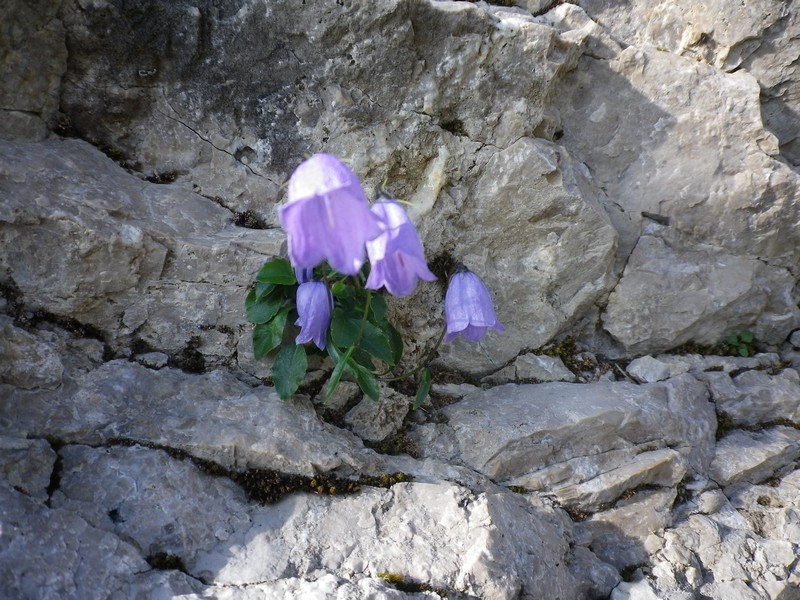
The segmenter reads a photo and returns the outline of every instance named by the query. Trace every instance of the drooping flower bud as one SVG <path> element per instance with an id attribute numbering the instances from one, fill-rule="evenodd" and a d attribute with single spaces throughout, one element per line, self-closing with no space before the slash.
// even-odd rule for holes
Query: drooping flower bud
<path id="1" fill-rule="evenodd" d="M 437 278 L 428 268 L 421 242 L 414 226 L 401 205 L 393 200 L 387 199 L 373 203 L 371 210 L 380 220 L 384 229 L 383 233 L 366 244 L 371 267 L 370 275 L 366 283 L 367 289 L 378 289 L 383 286 L 394 296 L 406 296 L 414 290 L 418 279 L 433 281 Z"/>
<path id="2" fill-rule="evenodd" d="M 486 287 L 477 275 L 463 267 L 451 277 L 445 298 L 445 311 L 446 331 L 444 342 L 450 342 L 459 334 L 469 341 L 479 341 L 484 337 L 488 328 L 492 328 L 499 331 L 504 331 L 504 327 L 499 323 L 496 317 L 491 297 Z"/>
<path id="3" fill-rule="evenodd" d="M 327 340 L 327 332 L 331 317 L 331 296 L 324 282 L 310 281 L 299 284 L 296 294 L 296 305 L 298 313 L 298 320 L 294 323 L 302 328 L 295 341 L 298 345 L 313 341 L 318 348 L 324 350 Z"/>

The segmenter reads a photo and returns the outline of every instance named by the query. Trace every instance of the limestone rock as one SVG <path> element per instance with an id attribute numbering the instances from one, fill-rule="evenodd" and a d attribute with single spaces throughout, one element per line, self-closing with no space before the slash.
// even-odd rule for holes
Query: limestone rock
<path id="1" fill-rule="evenodd" d="M 650 45 L 694 59 L 705 61 L 723 70 L 733 70 L 759 46 L 761 37 L 787 16 L 790 12 L 784 3 L 774 0 L 763 0 L 743 5 L 733 5 L 722 0 L 710 0 L 700 5 L 689 0 L 668 1 L 660 0 L 634 0 L 624 10 L 617 4 L 608 0 L 579 0 L 579 4 L 622 42 L 638 46 Z"/>
<path id="2" fill-rule="evenodd" d="M 766 484 L 754 485 L 743 483 L 730 486 L 730 502 L 744 517 L 752 529 L 758 531 L 766 538 L 785 541 L 795 544 L 800 544 L 800 514 L 798 510 L 800 495 L 800 471 L 794 470 L 788 474 L 776 480 L 769 480 Z"/>
<path id="3" fill-rule="evenodd" d="M 630 351 L 635 353 L 664 351 L 690 341 L 706 344 L 713 344 L 725 339 L 730 332 L 751 328 L 759 340 L 775 343 L 785 340 L 785 330 L 793 328 L 800 314 L 789 293 L 794 285 L 793 278 L 787 270 L 766 266 L 763 262 L 708 249 L 678 250 L 666 240 L 656 236 L 642 236 L 629 259 L 621 280 L 610 296 L 607 310 L 603 316 L 604 328 Z"/>
<path id="4" fill-rule="evenodd" d="M 575 540 L 582 545 L 591 547 L 593 552 L 603 561 L 614 566 L 621 571 L 632 566 L 647 563 L 651 555 L 660 548 L 652 546 L 651 539 L 660 540 L 656 535 L 661 535 L 666 527 L 671 526 L 671 508 L 676 496 L 672 486 L 660 489 L 644 490 L 632 493 L 629 497 L 621 500 L 613 508 L 592 515 L 575 525 Z"/>
<path id="5" fill-rule="evenodd" d="M 583 510 L 592 511 L 617 500 L 626 492 L 645 486 L 672 488 L 680 482 L 686 473 L 684 462 L 679 453 L 671 449 L 663 449 L 652 451 L 646 451 L 636 455 L 628 462 L 603 473 L 585 482 L 556 487 L 555 495 L 564 506 L 578 506 Z"/>
<path id="6" fill-rule="evenodd" d="M 800 375 L 796 369 L 783 369 L 780 373 L 772 375 L 764 371 L 754 370 L 744 372 L 732 378 L 725 373 L 706 373 L 703 378 L 707 381 L 718 412 L 723 413 L 733 426 L 753 426 L 774 422 L 800 423 L 800 407 L 797 402 L 800 397 Z"/>
<path id="7" fill-rule="evenodd" d="M 294 573 L 304 577 L 321 569 L 342 573 L 375 575 L 382 572 L 398 573 L 412 580 L 488 598 L 539 597 L 568 597 L 576 584 L 563 562 L 569 547 L 562 535 L 563 519 L 542 505 L 534 504 L 515 494 L 472 496 L 458 485 L 398 484 L 389 490 L 365 489 L 355 497 L 328 498 L 308 495 L 295 495 L 272 507 L 253 511 L 251 524 L 211 551 L 202 554 L 191 569 L 201 579 L 231 586 L 275 579 Z"/>
<path id="8" fill-rule="evenodd" d="M 506 385 L 468 395 L 462 400 L 443 409 L 447 425 L 425 425 L 412 428 L 418 434 L 417 445 L 426 456 L 439 456 L 444 460 L 457 460 L 497 481 L 534 489 L 562 490 L 576 499 L 582 498 L 590 505 L 613 500 L 612 496 L 648 481 L 670 485 L 681 477 L 682 469 L 703 473 L 712 459 L 716 418 L 704 387 L 690 376 L 683 376 L 661 383 L 639 386 L 622 382 L 593 384 L 591 398 L 584 397 L 581 384 L 556 383 L 532 385 Z M 642 469 L 624 467 L 639 455 Z M 579 486 L 585 482 L 588 495 L 584 497 Z M 666 446 L 680 454 L 679 460 L 671 450 L 661 450 Z M 671 473 L 665 480 L 658 473 Z M 603 477 L 593 484 L 592 479 Z"/>
<path id="9" fill-rule="evenodd" d="M 668 377 L 674 377 L 686 373 L 690 373 L 705 381 L 712 379 L 716 376 L 714 372 L 730 373 L 737 371 L 772 368 L 778 368 L 781 359 L 777 353 L 760 353 L 750 357 L 705 355 L 695 354 L 659 354 L 654 358 L 659 364 L 654 363 L 654 370 L 657 374 L 663 365 L 667 368 Z M 636 359 L 629 364 L 638 369 L 646 357 Z"/>
<path id="10" fill-rule="evenodd" d="M 556 381 L 575 382 L 576 375 L 565 366 L 561 358 L 527 353 L 517 357 L 512 364 L 491 375 L 485 377 L 482 381 L 493 384 L 499 384 L 517 381 L 529 382 L 533 380 L 541 382 L 551 382 Z"/>
<path id="11" fill-rule="evenodd" d="M 0 84 L 0 139 L 40 140 L 46 138 L 49 125 L 53 127 L 59 103 L 61 79 L 67 67 L 67 51 L 64 28 L 57 15 L 62 2 L 58 0 L 37 0 L 30 2 L 10 2 L 5 5 L 3 19 L 0 25 L 0 62 L 3 66 L 4 75 Z"/>
<path id="12" fill-rule="evenodd" d="M 11 487 L 35 500 L 42 502 L 48 500 L 48 490 L 56 459 L 56 454 L 45 440 L 32 440 L 0 435 L 0 480 L 4 480 Z"/>
<path id="13" fill-rule="evenodd" d="M 353 432 L 362 439 L 374 442 L 378 442 L 398 432 L 402 426 L 405 418 L 413 403 L 413 399 L 383 387 L 381 393 L 381 399 L 377 402 L 366 396 L 344 416 L 344 420 Z"/>
<path id="14" fill-rule="evenodd" d="M 128 597 L 147 596 L 156 593 L 173 597 L 183 594 L 193 594 L 198 588 L 197 581 L 177 571 L 154 571 L 133 546 L 105 530 L 94 527 L 81 517 L 63 509 L 50 509 L 0 483 L 0 517 L 5 525 L 0 531 L 0 571 L 5 593 L 10 597 L 46 597 L 100 599 L 111 596 Z"/>
<path id="15" fill-rule="evenodd" d="M 581 0 L 580 4 L 622 43 L 637 45 L 651 45 L 663 50 L 706 62 L 726 71 L 742 69 L 756 78 L 762 90 L 762 117 L 767 128 L 778 137 L 782 156 L 795 166 L 800 162 L 798 139 L 800 129 L 797 120 L 799 74 L 795 59 L 800 38 L 800 19 L 790 6 L 779 0 L 760 0 L 742 5 L 716 0 L 699 4 L 685 0 L 675 2 L 639 0 L 622 5 L 604 0 Z"/>
<path id="16" fill-rule="evenodd" d="M 791 333 L 789 340 L 792 346 L 796 349 L 800 349 L 800 330 L 797 330 Z"/>
<path id="17" fill-rule="evenodd" d="M 0 382 L 8 383 L 20 388 L 29 389 L 39 387 L 54 388 L 60 385 L 64 369 L 57 351 L 49 344 L 39 339 L 14 325 L 11 319 L 0 315 Z"/>
<path id="18" fill-rule="evenodd" d="M 795 200 L 799 177 L 789 166 L 776 160 L 778 153 L 777 139 L 762 126 L 758 82 L 743 70 L 729 75 L 711 66 L 650 47 L 629 46 L 611 60 L 586 56 L 571 76 L 563 78 L 549 110 L 552 129 L 564 133 L 558 140 L 575 158 L 586 163 L 596 183 L 612 201 L 606 205 L 620 236 L 620 255 L 626 258 L 649 222 L 675 233 L 680 252 L 685 246 L 708 245 L 718 253 L 767 261 L 770 266 L 790 268 L 797 263 L 797 217 L 799 208 Z"/>
<path id="19" fill-rule="evenodd" d="M 118 446 L 97 449 L 80 445 L 68 445 L 59 450 L 62 460 L 60 484 L 51 501 L 51 507 L 62 509 L 82 518 L 96 528 L 110 532 L 136 547 L 142 556 L 152 556 L 160 553 L 180 557 L 187 565 L 193 562 L 198 552 L 212 548 L 224 541 L 238 528 L 247 526 L 250 521 L 243 491 L 228 478 L 204 476 L 190 461 L 172 459 L 163 451 L 150 449 L 135 445 L 130 447 Z"/>
<path id="20" fill-rule="evenodd" d="M 106 363 L 59 390 L 34 392 L 19 391 L 0 396 L 0 429 L 41 437 L 51 434 L 67 441 L 94 445 L 121 438 L 180 449 L 198 457 L 214 461 L 231 469 L 262 468 L 308 475 L 337 469 L 361 471 L 379 467 L 373 453 L 364 449 L 355 436 L 319 421 L 309 403 L 301 399 L 282 402 L 271 388 L 252 388 L 222 370 L 195 376 L 170 368 L 154 371 L 134 363 L 120 360 Z"/>
<path id="21" fill-rule="evenodd" d="M 489 353 L 496 362 L 505 363 L 527 347 L 543 345 L 559 332 L 566 329 L 585 313 L 597 299 L 611 289 L 611 277 L 616 246 L 616 234 L 600 205 L 601 192 L 592 188 L 587 176 L 563 149 L 542 140 L 523 138 L 505 149 L 495 152 L 486 164 L 484 177 L 479 180 L 470 197 L 464 200 L 456 227 L 458 236 L 454 238 L 455 251 L 465 265 L 481 275 L 493 293 L 500 321 L 507 326 L 502 334 L 490 334 L 478 345 L 458 339 L 442 348 L 441 355 L 459 368 L 475 372 L 487 369 L 485 354 Z"/>
<path id="22" fill-rule="evenodd" d="M 632 360 L 626 370 L 632 377 L 641 383 L 652 383 L 665 380 L 672 376 L 669 366 L 660 360 L 649 355 Z"/>
<path id="23" fill-rule="evenodd" d="M 326 149 L 350 159 L 357 173 L 368 176 L 372 188 L 389 174 L 406 198 L 421 186 L 423 173 L 443 145 L 454 158 L 475 142 L 505 146 L 522 135 L 531 135 L 540 119 L 545 95 L 556 75 L 579 56 L 579 47 L 523 12 L 485 5 L 380 0 L 369 5 L 343 5 L 321 14 L 286 0 L 278 2 L 238 2 L 229 11 L 199 9 L 190 2 L 159 1 L 149 8 L 105 4 L 100 10 L 83 10 L 77 5 L 65 5 L 63 19 L 71 52 L 62 105 L 81 135 L 117 150 L 146 173 L 175 173 L 186 185 L 197 184 L 206 195 L 219 196 L 237 210 L 254 209 L 275 223 L 274 203 L 288 175 L 305 153 Z M 460 158 L 446 165 L 462 171 Z M 264 60 L 251 61 L 253 46 Z M 487 101 L 474 102 L 477 93 Z"/>
<path id="24" fill-rule="evenodd" d="M 751 432 L 736 430 L 730 433 L 718 442 L 714 459 L 709 470 L 709 476 L 722 487 L 741 481 L 759 483 L 770 477 L 783 467 L 790 464 L 800 456 L 800 431 L 786 427 L 777 427 L 759 432 Z"/>
<path id="25" fill-rule="evenodd" d="M 788 597 L 793 598 L 800 580 L 796 568 L 796 555 L 790 542 L 767 539 L 748 530 L 746 519 L 725 499 L 720 505 L 719 512 L 708 514 L 690 514 L 673 528 L 666 530 L 664 548 L 656 554 L 659 563 L 658 575 L 654 580 L 657 589 L 664 590 L 667 598 L 680 597 L 674 595 L 676 586 L 693 591 L 698 595 L 715 598 L 729 598 L 740 600 Z"/>
<path id="26" fill-rule="evenodd" d="M 173 186 L 151 184 L 129 174 L 84 142 L 65 140 L 33 144 L 0 142 L 0 191 L 7 200 L 0 224 L 0 240 L 10 251 L 0 256 L 0 274 L 19 289 L 21 301 L 31 310 L 42 309 L 98 328 L 118 350 L 137 339 L 154 348 L 177 354 L 188 348 L 208 358 L 210 364 L 229 362 L 244 322 L 243 299 L 254 275 L 265 259 L 278 254 L 285 236 L 278 232 L 247 230 L 233 226 L 231 213 L 209 200 Z M 58 247 L 60 252 L 42 253 L 42 247 Z"/>

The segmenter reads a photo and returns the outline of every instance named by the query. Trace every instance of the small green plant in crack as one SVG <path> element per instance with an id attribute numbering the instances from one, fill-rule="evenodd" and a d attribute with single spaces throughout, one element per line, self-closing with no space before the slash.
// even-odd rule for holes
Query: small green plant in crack
<path id="1" fill-rule="evenodd" d="M 753 355 L 755 350 L 753 343 L 754 343 L 754 336 L 752 332 L 748 330 L 745 330 L 738 333 L 731 334 L 726 340 L 726 344 L 736 353 L 742 357 L 747 357 Z"/>
<path id="2" fill-rule="evenodd" d="M 377 577 L 383 580 L 396 589 L 407 594 L 413 593 L 432 592 L 443 598 L 449 597 L 447 591 L 442 588 L 431 586 L 430 584 L 417 582 L 406 578 L 402 574 L 390 572 L 382 572 L 377 574 Z"/>

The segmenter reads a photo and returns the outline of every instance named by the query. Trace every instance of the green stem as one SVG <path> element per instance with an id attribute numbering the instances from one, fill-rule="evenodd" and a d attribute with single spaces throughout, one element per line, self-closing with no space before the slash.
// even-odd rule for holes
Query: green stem
<path id="1" fill-rule="evenodd" d="M 368 318 L 369 311 L 371 307 L 372 292 L 369 290 L 367 290 L 367 296 L 363 315 L 360 324 L 358 333 L 353 345 L 354 346 L 358 345 L 365 329 Z"/>

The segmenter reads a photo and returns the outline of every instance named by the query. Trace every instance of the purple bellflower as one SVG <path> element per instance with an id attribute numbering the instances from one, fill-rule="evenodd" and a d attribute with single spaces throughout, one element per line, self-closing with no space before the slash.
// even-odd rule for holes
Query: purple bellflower
<path id="1" fill-rule="evenodd" d="M 298 313 L 298 318 L 294 325 L 300 325 L 301 329 L 295 340 L 296 344 L 303 344 L 312 340 L 321 351 L 325 348 L 327 339 L 327 331 L 331 318 L 331 297 L 325 283 L 316 281 L 307 281 L 298 286 L 296 294 L 296 305 Z"/>
<path id="2" fill-rule="evenodd" d="M 356 175 L 339 159 L 329 154 L 316 154 L 299 165 L 291 175 L 288 186 L 288 202 L 280 208 L 279 216 L 281 225 L 288 235 L 289 256 L 294 267 L 299 269 L 312 268 L 326 259 L 331 267 L 342 274 L 354 275 L 359 272 L 365 259 L 365 243 L 382 233 L 378 219 L 370 210 L 365 193 Z"/>
<path id="3" fill-rule="evenodd" d="M 445 308 L 446 334 L 444 338 L 444 342 L 450 342 L 459 334 L 469 341 L 479 341 L 484 337 L 488 328 L 492 328 L 499 331 L 504 331 L 504 327 L 497 320 L 489 292 L 479 277 L 464 267 L 460 267 L 451 278 L 445 297 Z"/>
<path id="4" fill-rule="evenodd" d="M 391 295 L 401 297 L 410 294 L 416 286 L 417 278 L 432 282 L 437 278 L 428 268 L 424 254 L 424 250 L 413 224 L 400 204 L 390 199 L 375 202 L 370 209 L 380 220 L 384 228 L 383 233 L 365 244 L 371 265 L 371 271 L 365 286 L 368 289 L 378 289 L 384 285 Z"/>

